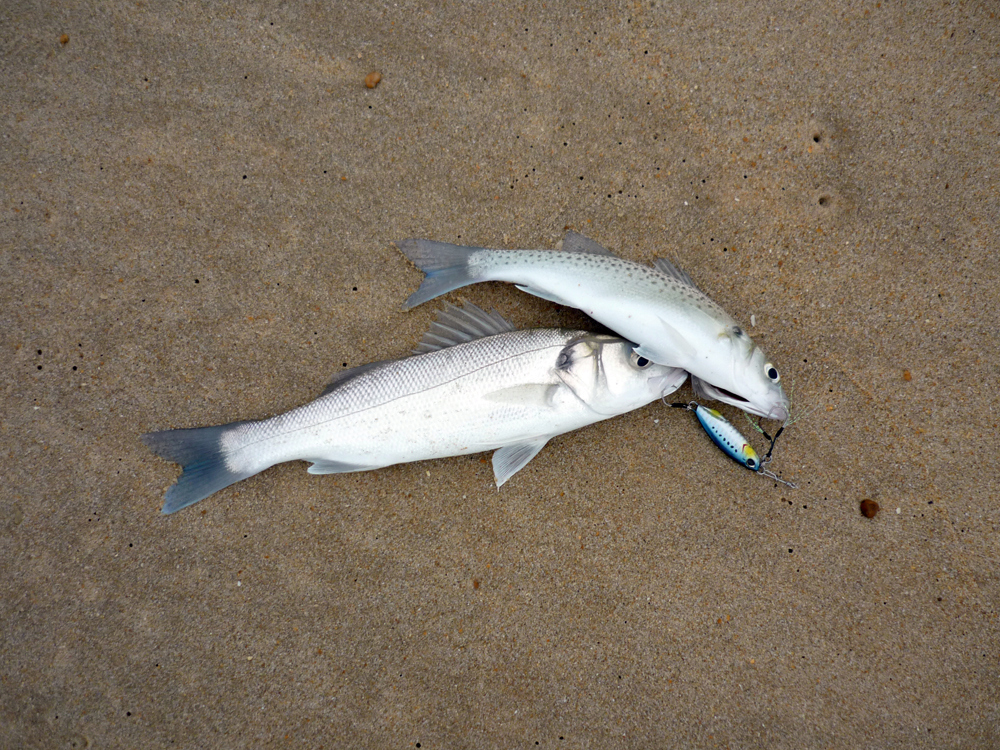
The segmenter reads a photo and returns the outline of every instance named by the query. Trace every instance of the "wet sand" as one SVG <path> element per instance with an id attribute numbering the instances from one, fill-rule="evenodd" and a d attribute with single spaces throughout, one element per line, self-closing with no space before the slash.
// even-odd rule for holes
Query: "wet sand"
<path id="1" fill-rule="evenodd" d="M 734 8 L 690 2 L 513 6 L 390 3 L 185 8 L 126 3 L 5 11 L 2 167 L 5 187 L 0 229 L 4 483 L 0 496 L 0 742 L 3 747 L 476 747 L 985 748 L 1000 745 L 998 418 L 998 96 L 1000 22 L 989 4 L 751 3 Z M 773 468 L 803 486 L 793 491 L 740 469 L 709 442 L 691 415 L 658 404 L 554 440 L 498 493 L 486 455 L 447 459 L 352 475 L 311 477 L 302 463 L 283 464 L 173 516 L 159 515 L 163 492 L 179 472 L 140 443 L 142 432 L 269 416 L 315 397 L 336 370 L 410 352 L 440 306 L 400 309 L 422 277 L 390 243 L 411 236 L 498 247 L 552 248 L 570 227 L 637 261 L 669 257 L 746 327 L 792 385 L 796 421 L 778 443 Z M 482 284 L 452 296 L 497 309 L 519 326 L 585 325 L 585 317 L 502 284 Z M 866 498 L 881 506 L 870 520 L 858 510 Z M 738 411 L 723 412 L 750 435 Z"/>

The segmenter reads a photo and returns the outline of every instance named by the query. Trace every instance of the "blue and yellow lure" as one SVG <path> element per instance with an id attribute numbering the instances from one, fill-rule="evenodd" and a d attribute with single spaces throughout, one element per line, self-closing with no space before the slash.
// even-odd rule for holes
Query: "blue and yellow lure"
<path id="1" fill-rule="evenodd" d="M 793 488 L 798 488 L 795 484 L 783 480 L 767 469 L 766 465 L 770 462 L 775 443 L 784 430 L 784 425 L 778 430 L 772 439 L 758 424 L 754 426 L 771 442 L 767 453 L 762 460 L 749 442 L 720 412 L 693 401 L 686 403 L 673 403 L 673 407 L 686 409 L 692 411 L 713 442 L 728 456 L 750 470 Z"/>

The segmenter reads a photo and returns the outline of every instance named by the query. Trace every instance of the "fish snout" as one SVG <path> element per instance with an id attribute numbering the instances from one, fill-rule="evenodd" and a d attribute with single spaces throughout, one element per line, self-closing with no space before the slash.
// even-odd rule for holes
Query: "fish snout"
<path id="1" fill-rule="evenodd" d="M 774 406 L 768 413 L 767 418 L 783 422 L 787 420 L 790 413 L 788 403 L 783 403 Z"/>

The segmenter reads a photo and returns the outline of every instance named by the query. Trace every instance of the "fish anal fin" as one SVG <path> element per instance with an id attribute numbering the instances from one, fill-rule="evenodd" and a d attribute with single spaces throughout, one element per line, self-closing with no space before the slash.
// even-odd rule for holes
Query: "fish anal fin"
<path id="1" fill-rule="evenodd" d="M 308 472 L 315 475 L 345 473 L 364 471 L 380 467 L 376 466 L 362 465 L 332 460 L 322 459 L 312 460 L 312 465 L 308 468 Z"/>
<path id="2" fill-rule="evenodd" d="M 567 302 L 550 291 L 542 290 L 523 284 L 515 284 L 516 288 L 527 293 L 554 303 L 572 307 L 578 306 Z"/>

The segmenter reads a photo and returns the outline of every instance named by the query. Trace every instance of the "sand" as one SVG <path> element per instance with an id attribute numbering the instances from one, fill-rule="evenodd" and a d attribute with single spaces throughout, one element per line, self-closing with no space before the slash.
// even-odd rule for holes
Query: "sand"
<path id="1" fill-rule="evenodd" d="M 545 3 L 347 3 L 169 5 L 117 2 L 3 9 L 2 146 L 0 436 L 0 747 L 60 747 L 988 748 L 1000 745 L 998 418 L 998 97 L 1000 21 L 992 3 Z M 691 415 L 656 404 L 556 440 L 498 493 L 486 456 L 444 459 L 352 475 L 311 477 L 300 462 L 281 465 L 173 516 L 159 515 L 163 493 L 179 472 L 140 443 L 142 432 L 269 416 L 310 399 L 342 368 L 407 354 L 434 319 L 438 303 L 400 310 L 422 277 L 390 243 L 411 236 L 498 247 L 552 248 L 570 227 L 639 262 L 669 256 L 749 330 L 792 386 L 796 421 L 778 443 L 773 468 L 802 486 L 794 491 L 739 468 L 711 444 Z M 449 295 L 497 309 L 519 326 L 586 325 L 583 315 L 495 283 Z M 866 498 L 881 506 L 870 520 L 859 511 Z M 750 435 L 737 410 L 723 412 Z"/>

